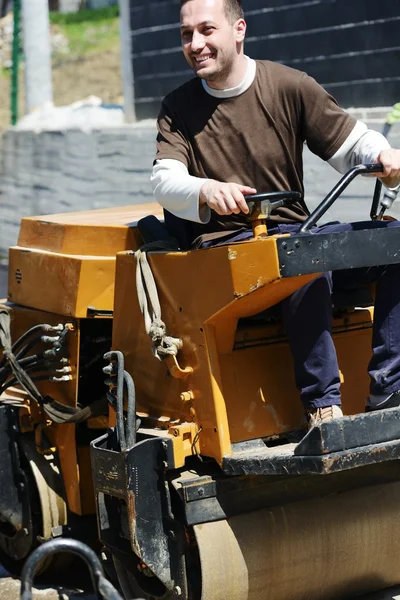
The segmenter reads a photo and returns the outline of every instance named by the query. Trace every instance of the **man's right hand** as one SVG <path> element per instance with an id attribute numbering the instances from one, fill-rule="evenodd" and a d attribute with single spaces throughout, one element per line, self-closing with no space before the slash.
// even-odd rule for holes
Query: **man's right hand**
<path id="1" fill-rule="evenodd" d="M 200 193 L 199 200 L 200 204 L 206 204 L 219 215 L 224 215 L 237 214 L 241 212 L 248 214 L 249 209 L 243 195 L 254 194 L 258 192 L 254 188 L 234 183 L 225 183 L 210 179 L 206 181 L 200 189 Z"/>

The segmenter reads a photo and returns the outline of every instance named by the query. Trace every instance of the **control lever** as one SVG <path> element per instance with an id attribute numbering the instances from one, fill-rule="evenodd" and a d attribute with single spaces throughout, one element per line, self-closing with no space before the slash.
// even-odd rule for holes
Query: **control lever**
<path id="1" fill-rule="evenodd" d="M 383 172 L 383 165 L 380 163 L 368 163 L 370 164 L 358 165 L 349 170 L 328 194 L 305 221 L 299 230 L 299 233 L 309 233 L 311 229 L 343 192 L 349 184 L 356 176 L 362 174 Z M 376 192 L 375 190 L 374 201 L 375 201 Z"/>
<path id="2" fill-rule="evenodd" d="M 379 180 L 377 180 L 375 188 L 373 200 L 371 208 L 370 217 L 373 220 L 382 220 L 384 216 L 385 211 L 391 208 L 392 204 L 396 200 L 399 190 L 399 188 L 391 190 L 387 189 L 385 190 L 382 198 L 381 199 L 382 182 Z M 379 213 L 377 212 L 379 207 Z"/>
<path id="3" fill-rule="evenodd" d="M 378 220 L 382 220 L 384 215 L 384 212 L 389 209 L 390 209 L 393 203 L 396 199 L 399 191 L 399 188 L 391 190 L 387 189 L 384 193 L 383 198 L 382 198 L 380 203 L 381 209 L 377 218 Z"/>

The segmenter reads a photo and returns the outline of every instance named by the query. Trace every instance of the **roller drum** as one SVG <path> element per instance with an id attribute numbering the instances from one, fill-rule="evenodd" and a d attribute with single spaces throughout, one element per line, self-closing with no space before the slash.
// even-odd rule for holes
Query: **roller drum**
<path id="1" fill-rule="evenodd" d="M 275 507 L 233 517 L 227 521 L 221 521 L 194 526 L 199 549 L 202 573 L 202 600 L 305 600 L 336 600 L 392 586 L 400 581 L 400 482 L 361 488 Z"/>

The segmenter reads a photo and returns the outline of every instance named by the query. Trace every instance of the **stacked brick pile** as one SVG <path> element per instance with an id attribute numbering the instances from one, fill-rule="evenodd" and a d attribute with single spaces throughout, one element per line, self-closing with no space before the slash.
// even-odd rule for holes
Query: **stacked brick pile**
<path id="1" fill-rule="evenodd" d="M 11 66 L 12 38 L 13 40 L 13 16 L 11 12 L 4 17 L 0 21 L 0 69 L 5 67 L 7 68 Z"/>

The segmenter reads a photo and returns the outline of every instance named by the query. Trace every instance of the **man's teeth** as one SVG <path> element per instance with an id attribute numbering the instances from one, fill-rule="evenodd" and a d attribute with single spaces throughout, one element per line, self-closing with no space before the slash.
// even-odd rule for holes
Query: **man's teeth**
<path id="1" fill-rule="evenodd" d="M 196 62 L 199 63 L 203 62 L 213 57 L 213 55 L 211 55 L 207 56 L 198 58 L 196 58 Z"/>

